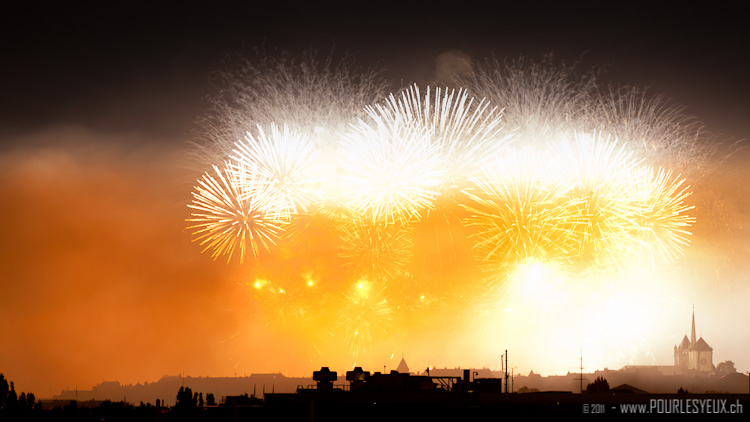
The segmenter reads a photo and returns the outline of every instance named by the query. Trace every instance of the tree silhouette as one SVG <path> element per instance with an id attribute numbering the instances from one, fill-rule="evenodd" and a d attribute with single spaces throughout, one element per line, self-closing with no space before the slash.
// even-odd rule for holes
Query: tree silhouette
<path id="1" fill-rule="evenodd" d="M 193 397 L 193 393 L 190 387 L 180 387 L 176 399 L 177 399 L 175 407 L 182 409 L 193 408 L 197 407 L 197 392 Z"/>
<path id="2" fill-rule="evenodd" d="M 721 376 L 737 372 L 733 361 L 729 360 L 727 360 L 716 365 L 716 371 L 719 376 Z"/>
<path id="3" fill-rule="evenodd" d="M 7 399 L 9 392 L 9 386 L 7 381 L 2 373 L 0 373 L 0 409 L 3 409 L 7 400 Z"/>
<path id="4" fill-rule="evenodd" d="M 594 382 L 587 385 L 586 390 L 587 392 L 591 393 L 608 392 L 610 389 L 608 382 L 603 377 L 599 376 L 595 380 Z"/>
<path id="5" fill-rule="evenodd" d="M 18 407 L 18 398 L 14 388 L 14 384 L 11 380 L 10 385 L 10 389 L 7 395 L 6 402 L 5 401 L 4 409 L 11 411 L 15 411 Z"/>
<path id="6" fill-rule="evenodd" d="M 10 419 L 28 417 L 32 411 L 41 409 L 41 402 L 37 402 L 34 394 L 23 392 L 19 396 L 15 390 L 15 386 L 13 382 L 8 380 L 0 372 L 0 420 L 5 420 L 5 416 L 10 416 Z"/>

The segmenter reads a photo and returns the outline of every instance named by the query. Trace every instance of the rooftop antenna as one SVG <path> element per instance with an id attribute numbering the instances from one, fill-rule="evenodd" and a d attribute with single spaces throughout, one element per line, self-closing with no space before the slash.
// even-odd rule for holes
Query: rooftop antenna
<path id="1" fill-rule="evenodd" d="M 508 382 L 508 370 L 507 372 L 508 366 L 508 352 L 506 348 L 505 353 L 505 379 L 506 389 L 506 393 L 509 393 Z"/>
<path id="2" fill-rule="evenodd" d="M 505 363 L 502 359 L 506 356 L 504 355 L 500 355 L 500 371 L 501 373 L 505 371 Z M 500 381 L 500 391 L 502 394 L 503 390 L 503 383 L 504 382 Z"/>
<path id="3" fill-rule="evenodd" d="M 582 391 L 583 372 L 582 355 L 582 349 L 581 347 L 580 364 L 580 392 L 582 393 L 583 389 Z"/>

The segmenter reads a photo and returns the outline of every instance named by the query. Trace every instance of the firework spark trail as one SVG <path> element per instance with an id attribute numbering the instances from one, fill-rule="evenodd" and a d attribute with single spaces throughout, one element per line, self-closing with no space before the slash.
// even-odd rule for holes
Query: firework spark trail
<path id="1" fill-rule="evenodd" d="M 258 128 L 258 135 L 254 136 L 248 132 L 244 142 L 238 140 L 232 159 L 240 163 L 251 173 L 259 172 L 268 185 L 262 191 L 264 198 L 262 210 L 276 220 L 290 221 L 292 214 L 307 212 L 310 206 L 318 201 L 321 181 L 320 153 L 306 136 L 289 129 L 285 124 L 281 131 L 276 124 L 271 124 L 271 132 L 268 136 L 260 125 Z"/>
<path id="2" fill-rule="evenodd" d="M 705 169 L 706 161 L 715 149 L 716 142 L 704 142 L 708 135 L 696 119 L 684 113 L 685 108 L 672 105 L 664 96 L 648 96 L 646 90 L 632 87 L 610 88 L 611 89 L 597 98 L 596 108 L 588 118 L 595 122 L 596 127 L 621 140 L 627 140 L 631 149 L 647 163 L 653 166 L 661 166 L 669 168 L 680 168 L 684 171 L 690 171 L 693 176 L 700 176 Z"/>
<path id="3" fill-rule="evenodd" d="M 282 122 L 297 132 L 309 134 L 317 147 L 326 152 L 337 143 L 339 136 L 364 115 L 363 108 L 386 97 L 386 82 L 377 71 L 363 69 L 355 65 L 353 56 L 346 56 L 340 59 L 324 57 L 313 51 L 306 52 L 302 57 L 271 57 L 262 50 L 256 50 L 252 60 L 240 58 L 229 64 L 233 70 L 220 73 L 215 80 L 217 95 L 210 99 L 212 110 L 200 121 L 206 142 L 198 146 L 195 161 L 201 165 L 225 160 L 235 147 L 234 142 L 258 125 L 267 127 L 274 122 Z"/>
<path id="4" fill-rule="evenodd" d="M 562 134 L 596 129 L 589 117 L 596 110 L 598 86 L 597 82 L 598 70 L 594 69 L 585 73 L 580 73 L 577 64 L 556 63 L 551 54 L 538 63 L 525 57 L 503 62 L 493 59 L 476 63 L 475 72 L 458 78 L 457 82 L 478 97 L 485 98 L 503 108 L 503 119 L 505 126 L 514 130 L 517 137 L 517 143 L 528 144 L 544 143 Z"/>
<path id="5" fill-rule="evenodd" d="M 275 244 L 280 228 L 279 222 L 266 216 L 261 210 L 264 206 L 262 192 L 266 183 L 259 174 L 245 169 L 243 165 L 235 166 L 227 162 L 223 171 L 214 165 L 215 177 L 207 172 L 194 188 L 192 203 L 187 206 L 194 210 L 188 220 L 188 230 L 193 230 L 194 240 L 205 246 L 204 250 L 213 249 L 212 256 L 215 260 L 219 255 L 228 254 L 228 263 L 238 249 L 240 262 L 244 261 L 247 246 L 249 246 L 253 256 L 257 256 L 261 248 L 268 250 L 271 245 Z"/>

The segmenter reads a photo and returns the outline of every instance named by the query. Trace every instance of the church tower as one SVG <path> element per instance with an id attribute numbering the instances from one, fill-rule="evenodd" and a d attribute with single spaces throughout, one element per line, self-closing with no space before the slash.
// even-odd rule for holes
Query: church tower
<path id="1" fill-rule="evenodd" d="M 712 349 L 705 341 L 702 337 L 696 340 L 695 317 L 693 308 L 691 331 L 690 340 L 686 334 L 679 345 L 675 345 L 674 350 L 674 363 L 675 367 L 685 370 L 692 370 L 704 372 L 714 372 L 715 368 L 712 361 Z"/>

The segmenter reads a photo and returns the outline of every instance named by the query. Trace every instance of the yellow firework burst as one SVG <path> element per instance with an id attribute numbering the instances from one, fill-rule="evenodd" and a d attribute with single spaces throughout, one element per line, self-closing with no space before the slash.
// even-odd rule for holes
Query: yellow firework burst
<path id="1" fill-rule="evenodd" d="M 633 155 L 624 144 L 618 145 L 618 141 L 599 134 L 577 134 L 571 139 L 565 139 L 553 145 L 554 161 L 561 178 L 567 182 L 570 197 L 575 199 L 577 206 L 577 215 L 578 256 L 586 266 L 594 266 L 620 264 L 630 251 L 629 214 L 632 204 L 631 192 L 640 160 Z"/>
<path id="2" fill-rule="evenodd" d="M 381 221 L 372 221 L 368 219 L 355 218 L 340 226 L 342 245 L 341 257 L 345 259 L 345 264 L 356 278 L 366 278 L 372 280 L 394 280 L 404 275 L 413 254 L 413 231 L 411 227 L 400 224 L 387 224 Z"/>
<path id="3" fill-rule="evenodd" d="M 192 209 L 191 218 L 187 219 L 189 231 L 193 229 L 194 241 L 205 247 L 203 251 L 211 249 L 213 258 L 226 254 L 229 262 L 234 254 L 238 252 L 240 262 L 244 261 L 248 247 L 255 258 L 261 249 L 267 250 L 276 242 L 280 229 L 279 222 L 269 217 L 262 211 L 264 207 L 263 190 L 266 184 L 257 173 L 245 170 L 243 165 L 235 166 L 226 162 L 223 170 L 214 165 L 215 176 L 207 172 L 197 183 L 192 194 L 194 200 L 187 206 Z"/>
<path id="4" fill-rule="evenodd" d="M 475 188 L 466 192 L 469 199 L 463 207 L 471 214 L 464 220 L 466 224 L 475 230 L 475 247 L 488 270 L 495 271 L 530 260 L 547 261 L 568 261 L 575 252 L 575 232 L 577 224 L 577 201 L 568 197 L 568 186 L 553 173 L 550 166 L 539 165 L 549 159 L 546 155 L 530 149 L 519 151 L 510 151 L 495 162 L 484 166 L 482 176 L 473 180 Z"/>

